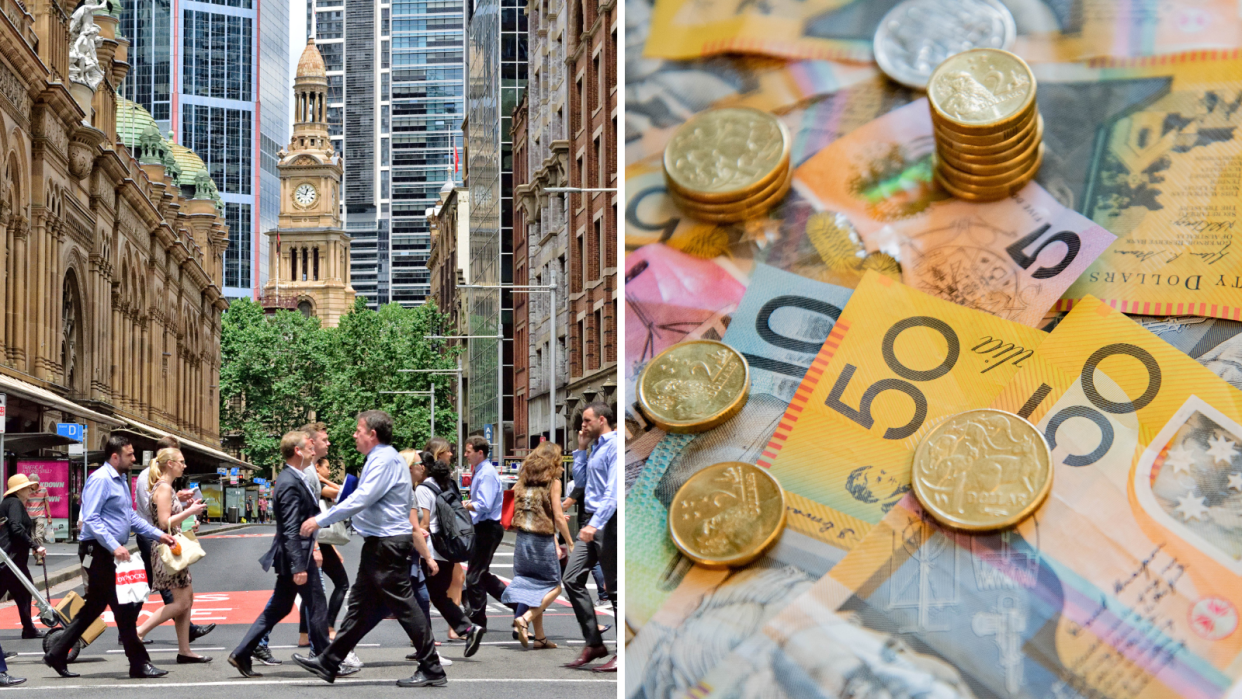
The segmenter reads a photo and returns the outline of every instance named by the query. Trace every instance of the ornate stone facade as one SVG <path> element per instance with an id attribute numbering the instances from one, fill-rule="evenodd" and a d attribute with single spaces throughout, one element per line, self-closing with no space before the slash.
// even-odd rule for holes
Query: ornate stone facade
<path id="1" fill-rule="evenodd" d="M 292 137 L 287 149 L 280 152 L 281 193 L 278 229 L 268 232 L 271 265 L 262 300 L 265 309 L 293 309 L 320 317 L 324 326 L 335 327 L 341 317 L 352 309 L 356 293 L 350 283 L 350 237 L 341 227 L 340 212 L 341 160 L 331 146 L 326 112 L 328 83 L 323 60 L 311 37 L 300 59 L 294 84 L 295 114 Z"/>
<path id="2" fill-rule="evenodd" d="M 55 432 L 55 422 L 87 422 L 89 449 L 99 449 L 115 427 L 150 437 L 172 432 L 190 443 L 186 457 L 210 459 L 219 446 L 218 391 L 221 316 L 228 304 L 220 295 L 221 257 L 228 239 L 214 186 L 194 153 L 166 142 L 144 110 L 119 98 L 115 90 L 130 67 L 125 61 L 128 41 L 116 34 L 117 19 L 105 5 L 93 10 L 98 41 L 92 40 L 101 73 L 95 91 L 68 90 L 71 5 L 52 0 L 0 0 L 0 8 L 10 21 L 0 26 L 0 231 L 6 242 L 0 249 L 0 305 L 6 310 L 0 328 L 0 389 L 9 394 L 8 432 Z"/>

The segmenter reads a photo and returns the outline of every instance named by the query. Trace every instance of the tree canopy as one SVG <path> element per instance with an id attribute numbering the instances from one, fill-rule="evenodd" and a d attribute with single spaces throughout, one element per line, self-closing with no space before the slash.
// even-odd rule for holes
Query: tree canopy
<path id="1" fill-rule="evenodd" d="M 267 316 L 261 306 L 248 299 L 235 300 L 223 317 L 220 384 L 222 435 L 239 434 L 244 442 L 244 457 L 258 468 L 267 469 L 284 462 L 279 453 L 280 437 L 313 419 L 328 424 L 332 466 L 357 473 L 364 459 L 355 449 L 353 437 L 358 412 L 371 409 L 385 410 L 394 418 L 394 447 L 421 449 L 432 435 L 430 396 L 382 393 L 392 391 L 430 391 L 434 382 L 436 389 L 435 433 L 455 442 L 458 419 L 452 397 L 457 378 L 451 374 L 401 373 L 402 369 L 456 369 L 456 354 L 438 341 L 425 339 L 427 335 L 443 334 L 448 319 L 431 304 L 410 309 L 394 303 L 371 312 L 360 297 L 352 310 L 341 318 L 338 328 L 322 328 L 318 318 L 282 310 Z"/>

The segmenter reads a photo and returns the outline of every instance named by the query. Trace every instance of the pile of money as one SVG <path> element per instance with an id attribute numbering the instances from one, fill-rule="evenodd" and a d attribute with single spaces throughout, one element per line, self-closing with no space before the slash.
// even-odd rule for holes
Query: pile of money
<path id="1" fill-rule="evenodd" d="M 1043 124 L 1036 103 L 1036 81 L 1028 65 L 1018 56 L 1002 50 L 981 48 L 960 53 L 943 61 L 932 74 L 928 89 L 936 147 L 935 179 L 951 194 L 964 200 L 985 202 L 1000 200 L 1020 190 L 1036 176 L 1043 159 Z"/>
<path id="2" fill-rule="evenodd" d="M 790 162 L 792 140 L 786 126 L 771 114 L 752 108 L 721 108 L 706 111 L 689 120 L 679 128 L 664 150 L 664 173 L 669 195 L 685 214 L 706 222 L 735 222 L 764 214 L 782 200 L 788 192 L 792 181 Z"/>

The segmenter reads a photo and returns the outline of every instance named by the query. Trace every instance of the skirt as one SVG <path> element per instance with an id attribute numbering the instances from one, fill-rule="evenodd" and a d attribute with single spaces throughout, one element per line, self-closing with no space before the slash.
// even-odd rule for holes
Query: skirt
<path id="1" fill-rule="evenodd" d="M 518 531 L 515 544 L 514 557 L 514 577 L 502 595 L 502 602 L 508 604 L 524 604 L 531 607 L 539 607 L 547 593 L 561 586 L 560 569 L 553 535 L 547 535 Z"/>

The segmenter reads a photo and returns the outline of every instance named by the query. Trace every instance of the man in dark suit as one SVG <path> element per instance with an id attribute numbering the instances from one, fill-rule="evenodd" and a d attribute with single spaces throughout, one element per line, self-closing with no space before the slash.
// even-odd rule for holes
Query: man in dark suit
<path id="1" fill-rule="evenodd" d="M 273 595 L 266 608 L 228 659 L 245 677 L 259 677 L 252 669 L 251 656 L 257 644 L 292 610 L 295 596 L 300 595 L 303 603 L 300 613 L 308 617 L 308 630 L 312 653 L 322 654 L 328 646 L 325 598 L 318 568 L 313 557 L 315 535 L 303 537 L 298 530 L 302 522 L 320 513 L 317 502 L 302 472 L 314 462 L 314 449 L 311 437 L 304 432 L 296 431 L 285 435 L 281 442 L 281 452 L 287 464 L 276 480 L 273 496 L 273 509 L 277 529 L 270 550 L 259 560 L 266 571 L 275 563 L 277 579 Z"/>

